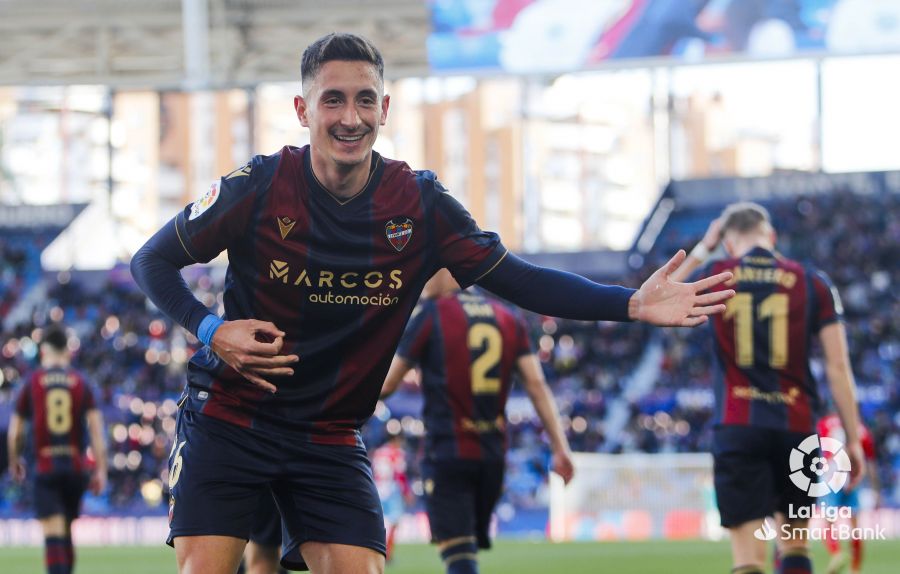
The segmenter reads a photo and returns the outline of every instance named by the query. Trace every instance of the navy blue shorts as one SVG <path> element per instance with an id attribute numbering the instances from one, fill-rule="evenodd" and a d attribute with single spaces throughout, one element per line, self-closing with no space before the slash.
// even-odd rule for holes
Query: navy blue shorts
<path id="1" fill-rule="evenodd" d="M 423 476 L 425 480 L 426 508 L 429 520 L 433 542 L 438 543 L 455 538 L 474 536 L 480 549 L 488 549 L 492 546 L 489 532 L 492 513 L 502 493 L 504 474 L 504 461 L 483 461 L 459 459 L 455 460 L 426 460 L 423 464 Z"/>
<path id="2" fill-rule="evenodd" d="M 385 530 L 381 507 L 366 451 L 362 446 L 321 445 L 295 440 L 250 428 L 241 427 L 189 410 L 179 412 L 176 441 L 170 456 L 170 531 L 167 543 L 172 545 L 174 538 L 181 536 L 218 535 L 249 539 L 258 515 L 261 497 L 272 491 L 284 524 L 284 533 L 281 564 L 288 569 L 308 570 L 298 548 L 309 541 L 360 546 L 385 554 Z"/>
<path id="3" fill-rule="evenodd" d="M 281 518 L 273 497 L 270 491 L 266 490 L 261 496 L 259 501 L 253 526 L 249 537 L 250 541 L 254 542 L 263 546 L 272 547 L 280 547 L 282 542 L 282 527 Z"/>
<path id="4" fill-rule="evenodd" d="M 789 505 L 796 507 L 813 505 L 815 500 L 791 481 L 789 459 L 791 450 L 799 445 L 810 433 L 799 433 L 750 426 L 722 425 L 714 429 L 713 440 L 714 480 L 717 501 L 722 527 L 735 527 L 753 520 L 760 520 L 777 512 L 787 513 Z"/>
<path id="5" fill-rule="evenodd" d="M 70 522 L 79 516 L 81 501 L 88 485 L 88 476 L 82 473 L 66 472 L 61 472 L 50 474 L 38 474 L 34 480 L 35 515 L 40 519 L 56 515 L 62 515 Z"/>

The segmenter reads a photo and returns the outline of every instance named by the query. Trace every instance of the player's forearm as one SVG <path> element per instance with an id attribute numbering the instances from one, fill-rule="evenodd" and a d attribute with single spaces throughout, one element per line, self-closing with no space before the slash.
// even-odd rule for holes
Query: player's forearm
<path id="1" fill-rule="evenodd" d="M 527 383 L 525 387 L 548 436 L 553 453 L 569 452 L 570 448 L 567 438 L 563 430 L 559 419 L 557 406 L 549 388 L 543 380 Z"/>
<path id="2" fill-rule="evenodd" d="M 847 443 L 855 443 L 860 441 L 858 432 L 859 418 L 855 383 L 849 371 L 849 367 L 837 366 L 828 366 L 826 370 L 829 381 L 830 391 L 845 433 Z"/>
<path id="3" fill-rule="evenodd" d="M 578 275 L 553 269 L 539 267 L 526 262 L 510 253 L 494 269 L 478 282 L 479 285 L 521 307 L 541 314 L 577 320 L 596 320 L 629 321 L 628 307 L 629 301 L 635 290 L 627 288 L 596 283 Z"/>
<path id="4" fill-rule="evenodd" d="M 97 470 L 106 473 L 108 468 L 108 457 L 105 438 L 103 432 L 103 421 L 102 416 L 98 410 L 93 410 L 88 413 L 88 426 L 91 442 L 91 448 L 93 452 Z"/>
<path id="5" fill-rule="evenodd" d="M 11 468 L 18 463 L 21 453 L 21 435 L 22 425 L 21 420 L 18 415 L 13 414 L 10 419 L 7 437 L 8 467 Z"/>
<path id="6" fill-rule="evenodd" d="M 195 298 L 180 273 L 180 269 L 193 262 L 180 244 L 173 220 L 161 229 L 136 253 L 131 262 L 131 273 L 137 283 L 152 302 L 168 316 L 196 336 L 202 320 L 210 315 L 210 311 Z"/>
<path id="7" fill-rule="evenodd" d="M 670 275 L 671 280 L 679 282 L 684 282 L 696 269 L 705 264 L 721 240 L 721 228 L 723 221 L 719 218 L 711 222 L 704 235 L 687 256 L 681 266 Z"/>
<path id="8" fill-rule="evenodd" d="M 386 398 L 394 393 L 406 374 L 413 366 L 397 354 L 393 359 L 380 394 L 380 398 Z"/>
<path id="9" fill-rule="evenodd" d="M 834 323 L 823 328 L 820 334 L 825 356 L 825 368 L 831 394 L 844 430 L 847 443 L 858 443 L 860 438 L 858 433 L 859 419 L 857 401 L 856 386 L 850 366 L 849 355 L 847 348 L 845 331 L 842 324 Z"/>

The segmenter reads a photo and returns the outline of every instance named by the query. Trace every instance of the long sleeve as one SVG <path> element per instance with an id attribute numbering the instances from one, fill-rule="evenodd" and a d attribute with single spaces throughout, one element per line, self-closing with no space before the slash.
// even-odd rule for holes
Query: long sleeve
<path id="1" fill-rule="evenodd" d="M 180 269 L 194 262 L 180 241 L 176 228 L 175 218 L 159 230 L 134 256 L 130 266 L 132 275 L 137 283 L 152 302 L 167 315 L 196 336 L 200 324 L 211 312 L 196 299 L 181 275 Z"/>
<path id="2" fill-rule="evenodd" d="M 535 266 L 508 252 L 505 257 L 486 275 L 478 281 L 478 285 L 500 296 L 521 307 L 541 314 L 570 319 L 586 320 L 629 321 L 628 303 L 635 290 L 623 287 L 599 284 L 578 275 L 554 269 Z"/>

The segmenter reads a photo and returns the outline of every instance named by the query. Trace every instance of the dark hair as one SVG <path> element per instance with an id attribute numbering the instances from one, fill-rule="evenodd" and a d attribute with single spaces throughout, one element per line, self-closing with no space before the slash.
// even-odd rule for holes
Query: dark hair
<path id="1" fill-rule="evenodd" d="M 65 327 L 57 322 L 43 329 L 41 344 L 45 344 L 49 346 L 53 349 L 60 352 L 65 351 L 68 347 L 68 336 Z"/>
<path id="2" fill-rule="evenodd" d="M 730 205 L 724 210 L 722 216 L 723 222 L 721 230 L 723 234 L 727 231 L 734 231 L 741 234 L 746 234 L 757 230 L 764 225 L 771 225 L 771 219 L 767 210 L 761 205 L 751 202 L 742 202 Z"/>
<path id="3" fill-rule="evenodd" d="M 331 33 L 316 40 L 304 50 L 301 63 L 301 81 L 304 86 L 308 86 L 324 64 L 330 61 L 361 61 L 371 63 L 376 69 L 379 79 L 383 81 L 384 62 L 381 53 L 370 41 L 362 37 L 348 33 Z"/>

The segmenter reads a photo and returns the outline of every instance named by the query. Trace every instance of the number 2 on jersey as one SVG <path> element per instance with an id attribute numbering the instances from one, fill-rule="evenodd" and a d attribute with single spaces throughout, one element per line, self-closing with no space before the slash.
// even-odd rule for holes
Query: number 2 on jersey
<path id="1" fill-rule="evenodd" d="M 788 324 L 789 296 L 783 293 L 774 293 L 763 299 L 756 308 L 756 315 L 759 320 L 770 319 L 770 346 L 769 363 L 772 368 L 784 368 L 788 361 Z M 736 362 L 739 367 L 749 368 L 754 364 L 754 319 L 753 296 L 749 293 L 737 293 L 727 304 L 726 310 L 723 316 L 725 320 L 733 319 L 736 345 Z"/>
<path id="2" fill-rule="evenodd" d="M 468 331 L 468 345 L 471 351 L 485 350 L 471 364 L 471 381 L 473 394 L 498 394 L 501 386 L 499 377 L 489 377 L 488 372 L 495 368 L 500 362 L 502 345 L 502 335 L 497 327 L 488 323 L 474 323 Z"/>

